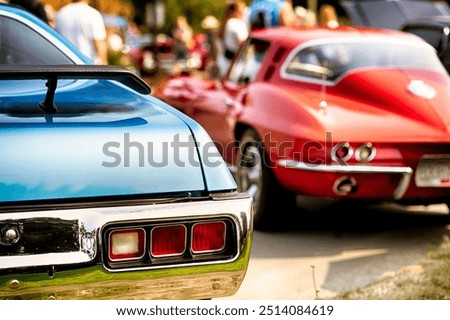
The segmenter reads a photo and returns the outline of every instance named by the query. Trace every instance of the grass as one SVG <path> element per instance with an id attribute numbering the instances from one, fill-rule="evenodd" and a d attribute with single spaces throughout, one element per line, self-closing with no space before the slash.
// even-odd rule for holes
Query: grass
<path id="1" fill-rule="evenodd" d="M 442 243 L 438 247 L 430 249 L 427 256 L 419 265 L 409 266 L 387 275 L 375 282 L 364 287 L 337 295 L 333 299 L 342 300 L 450 300 L 450 237 L 445 237 Z"/>

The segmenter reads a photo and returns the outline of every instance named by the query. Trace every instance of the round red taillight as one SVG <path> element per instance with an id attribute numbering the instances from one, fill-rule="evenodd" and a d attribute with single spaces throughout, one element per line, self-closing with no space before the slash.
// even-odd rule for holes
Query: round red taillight
<path id="1" fill-rule="evenodd" d="M 375 158 L 376 154 L 376 150 L 374 146 L 370 142 L 362 145 L 357 148 L 355 154 L 355 159 L 360 162 L 369 162 L 373 160 Z"/>
<path id="2" fill-rule="evenodd" d="M 340 162 L 349 160 L 353 155 L 354 152 L 352 147 L 351 147 L 350 143 L 346 142 L 341 142 L 336 145 L 335 145 L 331 151 L 331 157 L 333 161 Z"/>

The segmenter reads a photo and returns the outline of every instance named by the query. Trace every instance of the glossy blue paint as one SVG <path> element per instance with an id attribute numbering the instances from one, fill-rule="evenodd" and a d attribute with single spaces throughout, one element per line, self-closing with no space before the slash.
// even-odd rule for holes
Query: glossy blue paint
<path id="1" fill-rule="evenodd" d="M 159 100 L 158 101 L 158 105 L 164 106 L 168 111 L 183 119 L 187 125 L 191 128 L 193 134 L 196 140 L 202 161 L 204 163 L 203 172 L 205 176 L 206 186 L 210 192 L 218 192 L 228 190 L 237 190 L 237 185 L 220 153 L 208 134 L 196 121 L 182 113 L 176 109 Z"/>
<path id="2" fill-rule="evenodd" d="M 59 90 L 55 102 L 58 108 L 58 113 L 51 115 L 44 114 L 36 105 L 42 98 L 42 94 L 29 95 L 25 104 L 22 97 L 8 97 L 8 104 L 2 104 L 0 119 L 0 167 L 3 168 L 0 178 L 0 201 L 18 201 L 68 198 L 155 194 L 190 191 L 205 191 L 205 186 L 197 148 L 190 129 L 186 122 L 158 105 L 153 97 L 139 95 L 111 81 L 83 81 L 78 84 L 74 83 Z M 4 101 L 3 88 L 0 88 L 0 101 Z M 108 99 L 106 93 L 115 92 Z"/>
<path id="3" fill-rule="evenodd" d="M 151 95 L 142 95 L 115 81 L 98 80 L 59 80 L 55 96 L 56 114 L 44 114 L 37 105 L 45 99 L 46 88 L 44 80 L 5 80 L 0 83 L 0 202 L 78 198 L 130 196 L 144 196 L 172 194 L 224 192 L 236 189 L 236 183 L 208 135 L 196 122 Z M 23 21 L 40 34 L 57 40 L 52 43 L 64 52 L 71 51 L 80 59 L 73 63 L 92 64 L 89 60 L 53 29 L 35 17 L 13 7 L 0 5 L 0 11 L 23 17 Z"/>

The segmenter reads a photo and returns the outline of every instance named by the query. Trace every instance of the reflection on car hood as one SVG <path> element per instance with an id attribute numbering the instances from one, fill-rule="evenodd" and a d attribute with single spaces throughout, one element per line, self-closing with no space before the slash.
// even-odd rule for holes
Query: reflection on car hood
<path id="1" fill-rule="evenodd" d="M 430 72 L 425 72 L 409 70 L 400 71 L 395 69 L 385 69 L 383 70 L 371 70 L 356 72 L 344 78 L 336 87 L 336 89 L 349 94 L 352 97 L 366 103 L 367 105 L 376 106 L 390 112 L 396 113 L 406 117 L 410 117 L 424 123 L 437 127 L 442 127 L 444 119 L 449 119 L 450 115 L 448 108 L 446 106 L 450 98 L 448 90 L 449 86 L 448 78 L 443 75 Z M 387 78 L 392 85 L 386 85 Z M 427 95 L 429 91 L 430 96 Z"/>
<path id="2" fill-rule="evenodd" d="M 403 71 L 386 69 L 372 70 L 354 72 L 345 77 L 333 87 L 328 90 L 329 113 L 340 120 L 336 126 L 341 126 L 345 127 L 352 126 L 348 121 L 363 123 L 369 135 L 373 136 L 374 132 L 381 132 L 388 136 L 379 138 L 384 140 L 398 136 L 414 139 L 419 135 L 423 138 L 434 136 L 444 136 L 449 140 L 450 124 L 450 111 L 447 105 L 450 100 L 449 79 L 445 74 L 410 70 Z M 388 78 L 390 85 L 385 85 Z M 414 130 L 409 133 L 405 130 Z M 355 133 L 360 136 L 361 132 Z M 378 130 L 383 127 L 383 131 Z"/>
<path id="3" fill-rule="evenodd" d="M 79 81 L 58 89 L 55 101 L 59 111 L 53 115 L 45 114 L 37 108 L 37 102 L 43 101 L 43 94 L 19 94 L 12 98 L 2 93 L 11 90 L 5 86 L 0 89 L 1 112 L 0 117 L 0 166 L 2 170 L 0 177 L 0 201 L 16 201 L 69 198 L 158 194 L 205 190 L 205 186 L 196 146 L 189 127 L 183 120 L 152 102 L 154 98 L 137 95 L 108 81 Z M 113 98 L 109 92 L 115 92 Z"/>

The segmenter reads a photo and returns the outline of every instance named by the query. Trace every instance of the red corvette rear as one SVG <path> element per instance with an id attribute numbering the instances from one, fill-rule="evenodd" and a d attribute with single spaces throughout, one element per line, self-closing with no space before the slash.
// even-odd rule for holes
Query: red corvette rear
<path id="1" fill-rule="evenodd" d="M 318 197 L 347 198 L 366 200 L 409 202 L 419 204 L 448 203 L 450 198 L 450 81 L 433 48 L 417 37 L 400 32 L 350 28 L 328 29 L 319 28 L 299 29 L 272 28 L 253 33 L 243 46 L 225 78 L 219 81 L 201 80 L 186 76 L 170 79 L 157 90 L 156 95 L 197 120 L 208 132 L 232 167 L 241 190 L 249 192 L 255 199 L 255 225 L 260 228 L 270 220 L 267 216 L 281 202 L 294 205 L 295 194 L 300 194 Z"/>

